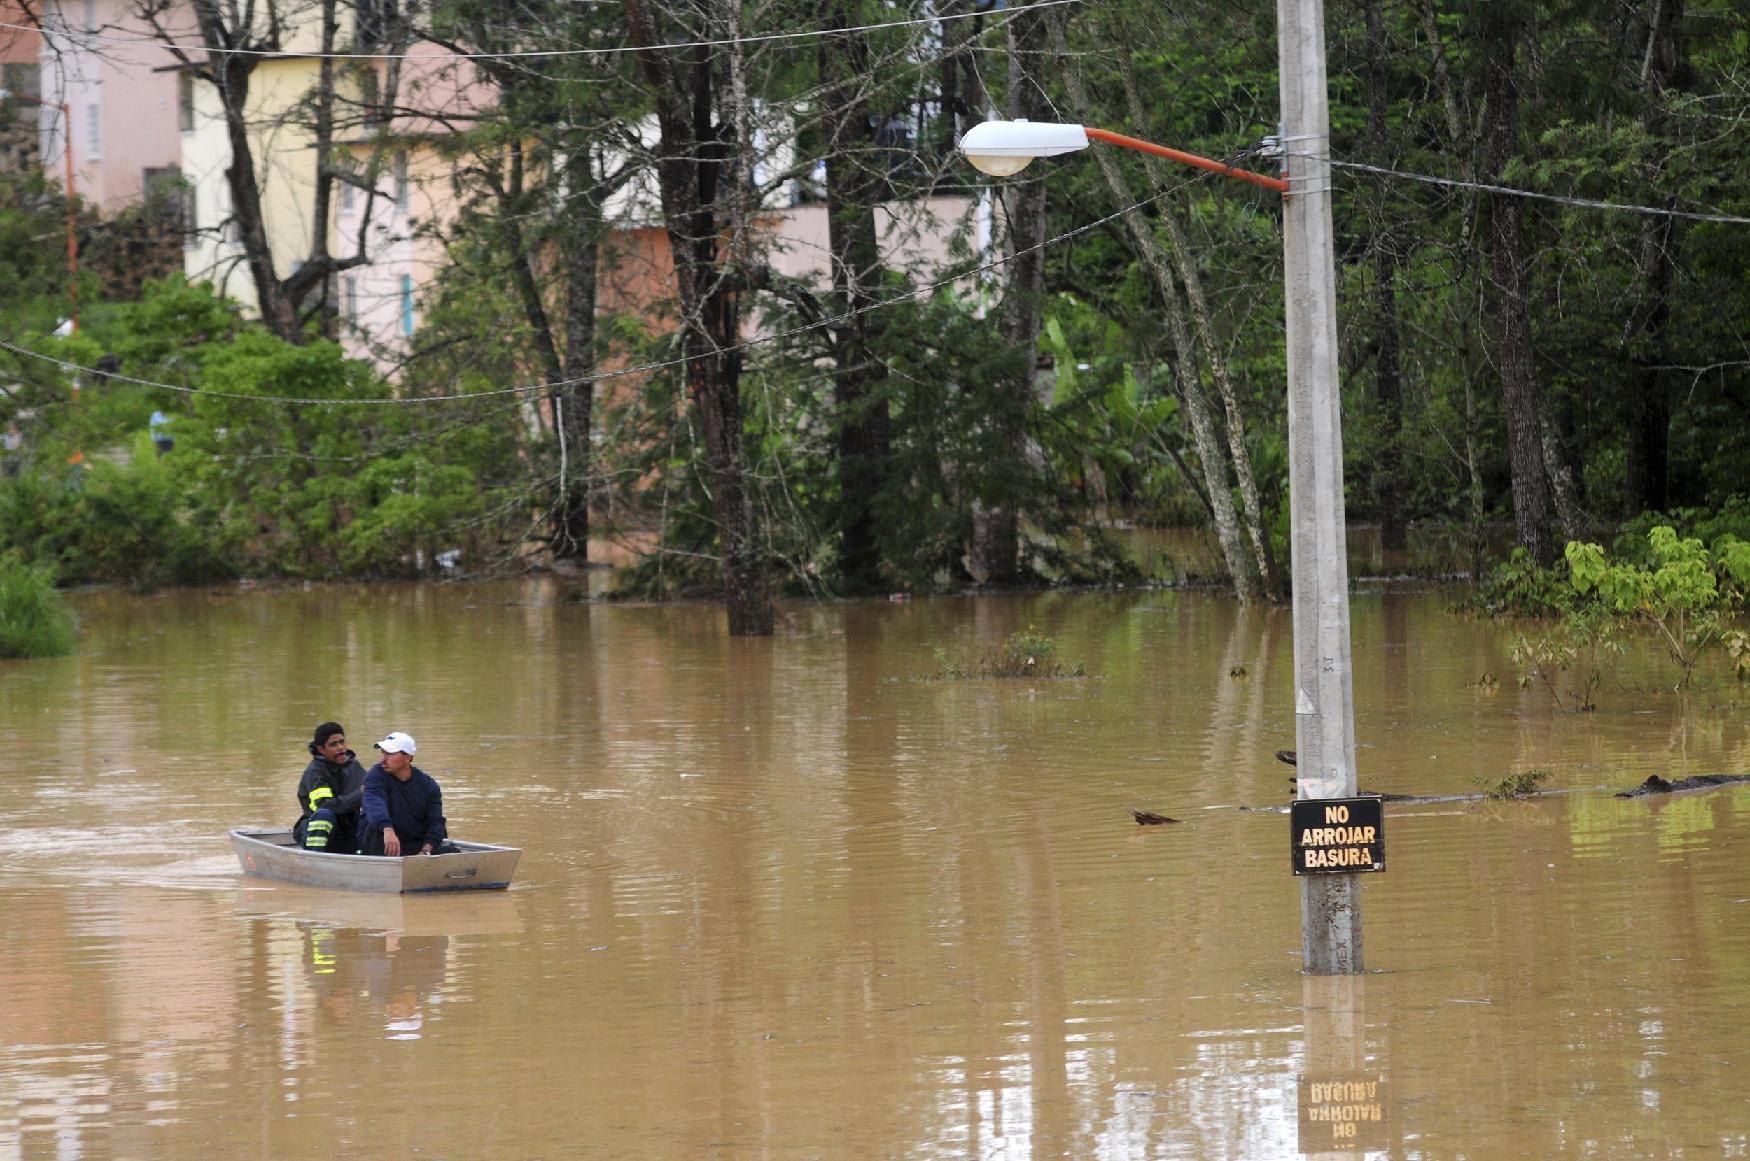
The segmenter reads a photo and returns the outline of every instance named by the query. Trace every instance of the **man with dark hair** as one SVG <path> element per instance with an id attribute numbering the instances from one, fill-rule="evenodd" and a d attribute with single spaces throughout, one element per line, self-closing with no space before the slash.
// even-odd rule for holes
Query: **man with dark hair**
<path id="1" fill-rule="evenodd" d="M 404 856 L 455 852 L 456 848 L 448 842 L 440 789 L 436 781 L 412 764 L 417 745 L 410 735 L 396 730 L 374 745 L 384 756 L 365 775 L 362 811 L 364 820 L 360 852 L 369 855 Z"/>
<path id="2" fill-rule="evenodd" d="M 351 855 L 358 851 L 358 827 L 366 772 L 346 744 L 344 728 L 331 720 L 317 726 L 308 748 L 312 758 L 301 779 L 297 791 L 301 815 L 294 827 L 294 838 L 304 849 Z"/>

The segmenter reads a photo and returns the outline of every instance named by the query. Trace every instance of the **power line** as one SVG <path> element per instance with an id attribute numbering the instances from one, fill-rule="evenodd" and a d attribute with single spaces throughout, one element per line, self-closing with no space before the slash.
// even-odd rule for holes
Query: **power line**
<path id="1" fill-rule="evenodd" d="M 703 356 L 687 356 L 646 363 L 576 378 L 457 394 L 402 397 L 333 399 L 290 397 L 218 391 L 159 382 L 114 372 L 104 372 L 0 339 L 1 350 L 58 367 L 65 371 L 98 376 L 103 379 L 193 396 L 304 406 L 397 406 L 470 401 L 511 395 L 543 393 L 681 366 L 703 357 L 716 357 L 797 336 L 845 322 L 864 314 L 910 301 L 938 289 L 993 270 L 1023 256 L 1088 232 L 1133 211 L 1172 195 L 1207 176 L 1202 173 L 1161 191 L 1113 213 L 1026 248 L 869 305 L 787 329 L 722 347 Z"/>
<path id="2" fill-rule="evenodd" d="M 813 29 L 730 38 L 677 42 L 646 46 L 622 45 L 581 48 L 468 53 L 449 53 L 447 59 L 494 60 L 551 58 L 624 54 L 637 52 L 714 47 L 794 40 L 935 24 L 994 14 L 990 11 L 972 11 L 833 29 Z M 82 30 L 39 28 L 35 26 L 0 22 L 0 29 L 28 32 L 61 37 L 73 42 L 147 46 L 171 51 L 281 59 L 391 60 L 432 59 L 425 54 L 348 52 L 330 53 L 218 47 L 147 37 L 118 37 Z M 1006 19 L 1032 10 L 1085 2 L 1084 0 L 1035 0 L 1029 5 L 999 10 Z"/>
<path id="3" fill-rule="evenodd" d="M 1328 158 L 1333 167 L 1439 186 L 1467 189 L 1535 200 L 1540 200 L 1586 208 L 1727 224 L 1750 225 L 1750 216 L 1706 213 L 1627 203 L 1582 198 L 1532 191 L 1494 184 L 1468 181 L 1420 174 L 1357 162 L 1342 161 Z M 1288 156 L 1309 157 L 1309 154 L 1290 152 Z"/>

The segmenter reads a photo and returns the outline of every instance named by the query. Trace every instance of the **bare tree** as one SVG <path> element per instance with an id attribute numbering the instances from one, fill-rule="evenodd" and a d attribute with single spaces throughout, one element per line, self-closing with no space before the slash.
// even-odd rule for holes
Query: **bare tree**
<path id="1" fill-rule="evenodd" d="M 735 38 L 740 32 L 740 0 L 687 0 L 669 11 L 657 12 L 648 0 L 626 0 L 624 7 L 629 40 L 641 49 L 638 64 L 655 107 L 659 131 L 657 177 L 681 315 L 680 341 L 688 393 L 704 437 L 710 498 L 718 529 L 730 634 L 738 636 L 770 635 L 774 626 L 758 518 L 753 504 L 743 426 L 740 332 L 750 281 L 752 187 L 745 169 L 747 114 L 739 43 L 726 52 L 705 42 L 669 49 L 656 45 Z"/>
<path id="2" fill-rule="evenodd" d="M 261 320 L 278 336 L 292 343 L 302 342 L 312 321 L 326 331 L 332 324 L 327 289 L 335 274 L 370 263 L 368 237 L 387 138 L 381 138 L 362 174 L 342 162 L 336 151 L 336 130 L 344 125 L 345 103 L 337 93 L 341 73 L 340 0 L 137 0 L 136 10 L 167 46 L 179 65 L 218 93 L 231 157 L 226 171 L 231 223 L 255 288 Z M 285 115 L 307 117 L 315 154 L 315 175 L 311 190 L 311 232 L 303 254 L 279 257 L 293 265 L 285 276 L 278 275 L 263 204 L 263 158 L 257 156 L 256 124 L 251 120 L 251 83 L 267 55 L 283 52 L 294 35 L 313 20 L 319 27 L 318 81 L 300 109 Z M 336 183 L 344 181 L 362 188 L 366 199 L 351 253 L 337 256 L 331 249 L 332 207 Z M 387 53 L 399 54 L 407 45 L 406 25 L 390 3 L 376 5 Z M 386 84 L 373 78 L 382 105 L 394 105 L 399 72 L 391 59 Z M 182 48 L 179 23 L 190 13 L 205 53 Z"/>

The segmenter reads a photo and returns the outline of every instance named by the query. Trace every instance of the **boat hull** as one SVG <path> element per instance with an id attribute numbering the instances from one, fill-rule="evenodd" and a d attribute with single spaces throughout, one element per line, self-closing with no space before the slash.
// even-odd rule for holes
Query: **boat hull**
<path id="1" fill-rule="evenodd" d="M 484 844 L 455 842 L 459 853 L 398 858 L 307 851 L 296 846 L 290 830 L 234 829 L 229 836 L 243 874 L 315 886 L 377 893 L 398 894 L 474 890 L 502 890 L 509 887 L 521 854 L 520 849 Z"/>

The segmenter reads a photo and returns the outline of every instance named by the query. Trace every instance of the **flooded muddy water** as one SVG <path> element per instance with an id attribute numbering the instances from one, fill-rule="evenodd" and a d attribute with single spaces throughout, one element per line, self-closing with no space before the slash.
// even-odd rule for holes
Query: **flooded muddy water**
<path id="1" fill-rule="evenodd" d="M 1286 815 L 1237 807 L 1286 803 L 1289 771 L 1272 753 L 1294 745 L 1289 616 L 1182 591 L 784 605 L 776 639 L 729 641 L 717 608 L 568 604 L 563 585 L 531 583 L 78 595 L 83 651 L 70 659 L 0 664 L 7 766 L 0 836 L 0 1158 L 1285 1158 L 1307 1153 L 1412 1158 L 1750 1156 L 1750 784 L 1647 800 L 1609 796 L 1647 777 L 1750 771 L 1746 698 L 1717 677 L 1679 698 L 1652 651 L 1612 668 L 1592 714 L 1559 709 L 1508 660 L 1516 627 L 1453 618 L 1440 593 L 1358 592 L 1353 604 L 1360 781 L 1369 790 L 1444 795 L 1547 769 L 1539 798 L 1386 807 L 1387 871 L 1363 882 L 1367 975 L 1342 981 L 1303 978 Z M 288 824 L 312 726 L 339 719 L 359 752 L 392 728 L 416 735 L 419 765 L 441 781 L 454 834 L 525 849 L 509 893 L 385 899 L 241 878 L 224 836 L 229 826 Z M 935 681 L 935 650 L 966 659 L 1031 626 L 1087 678 Z M 1184 820 L 1138 828 L 1131 807 Z"/>

